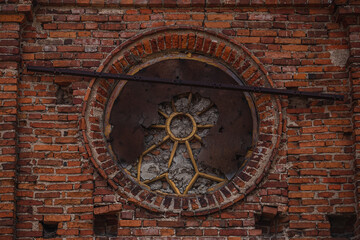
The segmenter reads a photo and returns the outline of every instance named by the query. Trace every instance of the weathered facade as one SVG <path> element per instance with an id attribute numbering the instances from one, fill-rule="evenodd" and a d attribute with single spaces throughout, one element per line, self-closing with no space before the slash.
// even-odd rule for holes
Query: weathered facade
<path id="1" fill-rule="evenodd" d="M 188 0 L 139 1 L 135 0 L 46 0 L 32 1 L 2 0 L 0 9 L 0 240 L 53 238 L 60 239 L 350 239 L 360 239 L 360 2 L 355 0 L 324 1 L 320 0 L 267 1 L 251 0 Z M 110 113 L 116 98 L 123 93 L 125 83 L 109 79 L 67 76 L 27 71 L 27 65 L 91 70 L 101 72 L 134 74 L 156 63 L 170 59 L 179 59 L 204 63 L 214 66 L 245 85 L 339 94 L 345 95 L 343 101 L 293 97 L 253 93 L 247 94 L 254 129 L 252 150 L 246 153 L 246 160 L 239 170 L 220 186 L 204 194 L 164 194 L 149 188 L 141 178 L 132 177 L 120 164 L 111 146 Z M 125 100 L 131 103 L 143 89 L 140 83 L 137 90 L 127 92 Z M 171 96 L 191 91 L 180 87 L 169 90 Z M 191 139 L 182 141 L 188 150 L 197 144 Z M 224 107 L 213 99 L 219 110 L 220 123 Z M 206 176 L 199 171 L 195 171 L 199 178 Z M 171 185 L 168 175 L 162 177 Z M 185 158 L 192 159 L 191 154 L 184 154 Z M 140 141 L 135 136 L 128 141 Z M 208 145 L 216 149 L 216 142 Z M 155 91 L 157 100 L 161 91 Z M 237 146 L 231 142 L 225 146 Z M 124 127 L 118 134 L 126 132 Z"/>

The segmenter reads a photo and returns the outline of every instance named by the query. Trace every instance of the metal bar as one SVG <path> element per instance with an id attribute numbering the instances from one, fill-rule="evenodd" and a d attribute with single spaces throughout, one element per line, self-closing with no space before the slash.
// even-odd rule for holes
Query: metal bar
<path id="1" fill-rule="evenodd" d="M 326 99 L 337 100 L 344 101 L 344 95 L 322 93 L 314 92 L 308 92 L 291 90 L 283 89 L 278 89 L 259 87 L 226 84 L 210 83 L 202 83 L 191 81 L 178 80 L 164 79 L 152 77 L 145 77 L 129 75 L 121 74 L 117 74 L 98 72 L 79 70 L 59 68 L 53 68 L 37 66 L 27 66 L 28 71 L 40 72 L 44 72 L 56 74 L 61 74 L 77 76 L 90 77 L 113 79 L 126 80 L 138 82 L 159 83 L 164 84 L 168 84 L 190 86 L 219 89 L 243 91 L 250 92 L 271 94 L 280 95 L 294 96 L 314 98 L 319 99 Z"/>

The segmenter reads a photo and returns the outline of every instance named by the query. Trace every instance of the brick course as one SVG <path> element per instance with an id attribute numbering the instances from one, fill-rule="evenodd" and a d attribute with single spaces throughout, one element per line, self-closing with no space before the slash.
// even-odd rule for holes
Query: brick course
<path id="1" fill-rule="evenodd" d="M 75 1 L 41 0 L 36 7 L 22 1 L 2 1 L 0 19 L 0 239 L 39 239 L 43 237 L 43 227 L 47 224 L 57 225 L 57 237 L 68 239 L 106 239 L 94 233 L 94 219 L 116 214 L 118 239 L 143 239 L 147 237 L 186 239 L 269 239 L 275 236 L 279 239 L 331 239 L 329 215 L 354 214 L 360 219 L 359 105 L 360 61 L 360 35 L 359 3 L 355 1 L 260 1 L 256 0 L 224 1 L 168 1 Z M 270 134 L 278 136 L 277 149 L 266 164 L 263 172 L 257 170 L 255 161 L 249 164 L 248 170 L 219 191 L 204 197 L 172 198 L 146 192 L 135 184 L 130 184 L 124 174 L 111 175 L 117 171 L 103 142 L 102 120 L 91 111 L 105 108 L 113 81 L 99 81 L 84 77 L 73 77 L 26 72 L 26 64 L 54 67 L 78 68 L 96 71 L 127 72 L 136 64 L 134 56 L 145 58 L 170 52 L 200 54 L 229 66 L 250 85 L 269 86 L 310 91 L 321 91 L 344 94 L 345 101 L 332 101 L 278 97 L 254 94 L 260 121 L 260 132 L 274 131 L 270 126 L 276 124 L 267 108 L 272 100 L 278 103 L 280 128 Z M 360 220 L 355 223 L 354 239 L 360 238 Z M 264 134 L 260 139 L 265 147 L 273 146 Z M 251 185 L 246 181 L 255 174 Z"/>

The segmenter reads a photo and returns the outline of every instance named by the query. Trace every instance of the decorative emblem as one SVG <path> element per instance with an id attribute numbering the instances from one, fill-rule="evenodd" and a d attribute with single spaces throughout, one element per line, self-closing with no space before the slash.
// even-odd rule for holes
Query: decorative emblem
<path id="1" fill-rule="evenodd" d="M 212 119 L 202 120 L 201 116 L 212 110 L 216 106 L 211 102 L 209 101 L 207 106 L 203 107 L 200 111 L 195 111 L 197 110 L 192 102 L 193 98 L 193 93 L 188 93 L 186 98 L 181 98 L 182 100 L 186 99 L 187 103 L 182 102 L 181 110 L 177 109 L 176 104 L 173 97 L 171 104 L 171 114 L 166 113 L 165 110 L 158 110 L 158 112 L 166 122 L 162 124 L 151 125 L 150 128 L 161 130 L 165 132 L 165 136 L 158 142 L 147 148 L 141 155 L 137 164 L 137 180 L 141 183 L 148 185 L 160 180 L 165 180 L 176 194 L 187 194 L 194 185 L 198 178 L 203 178 L 220 183 L 223 183 L 227 180 L 207 173 L 202 172 L 198 165 L 197 160 L 193 153 L 192 142 L 197 142 L 202 143 L 202 138 L 198 132 L 202 132 L 204 136 L 203 130 L 215 127 L 212 123 L 205 124 L 201 122 L 217 121 L 217 117 Z M 142 167 L 144 162 L 144 158 L 153 151 L 167 143 L 168 142 L 172 142 L 172 148 L 167 160 L 167 170 L 149 180 L 142 176 Z M 186 187 L 181 191 L 177 185 L 172 179 L 172 177 L 177 178 L 169 172 L 178 149 L 181 145 L 185 146 L 188 157 L 191 163 L 192 169 L 194 173 L 190 181 L 188 182 Z M 181 168 L 187 168 L 187 176 L 189 169 L 189 165 L 183 164 L 178 167 Z"/>

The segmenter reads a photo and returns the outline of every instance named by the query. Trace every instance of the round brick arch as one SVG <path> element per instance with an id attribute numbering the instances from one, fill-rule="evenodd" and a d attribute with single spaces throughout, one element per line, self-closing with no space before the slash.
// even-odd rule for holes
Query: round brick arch
<path id="1" fill-rule="evenodd" d="M 119 90 L 126 83 L 103 79 L 93 79 L 89 85 L 84 101 L 81 123 L 82 133 L 89 158 L 98 172 L 118 194 L 126 199 L 150 210 L 158 212 L 168 211 L 180 213 L 187 216 L 208 214 L 225 208 L 244 198 L 249 193 L 259 184 L 269 168 L 276 154 L 279 145 L 282 126 L 282 118 L 280 102 L 277 97 L 258 93 L 252 94 L 258 118 L 258 136 L 255 148 L 245 167 L 240 171 L 225 185 L 211 193 L 203 195 L 188 195 L 182 196 L 158 194 L 139 184 L 118 165 L 109 147 L 105 136 L 110 130 L 104 123 L 108 102 L 113 102 L 110 98 L 118 95 L 112 92 Z M 194 28 L 167 27 L 150 31 L 137 36 L 125 42 L 112 51 L 97 72 L 128 73 L 140 63 L 144 64 L 157 57 L 162 56 L 178 54 L 196 55 L 211 59 L 220 63 L 230 70 L 247 85 L 253 86 L 272 87 L 273 84 L 262 64 L 246 48 L 225 36 L 216 33 Z"/>

